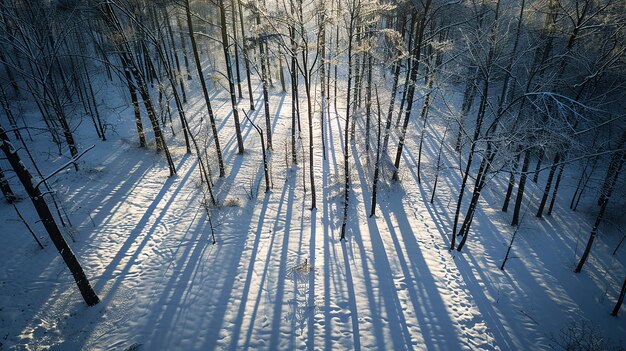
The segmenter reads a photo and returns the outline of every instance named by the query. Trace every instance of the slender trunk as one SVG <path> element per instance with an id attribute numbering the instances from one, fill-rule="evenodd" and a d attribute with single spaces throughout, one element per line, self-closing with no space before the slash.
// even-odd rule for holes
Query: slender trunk
<path id="1" fill-rule="evenodd" d="M 587 175 L 587 169 L 589 165 L 587 161 L 579 179 L 576 190 L 570 204 L 570 209 L 576 211 L 577 206 L 586 188 L 586 186 L 594 171 L 597 163 L 599 159 L 599 156 L 595 156 L 593 161 L 590 168 L 591 168 L 589 175 Z"/>
<path id="2" fill-rule="evenodd" d="M 208 113 L 215 144 L 218 161 L 220 178 L 225 175 L 225 171 L 221 149 L 219 141 L 219 137 L 213 112 L 205 80 L 203 73 L 195 37 L 189 4 L 189 0 L 185 0 L 185 8 L 187 20 L 189 34 L 192 46 L 192 50 L 197 70 Z"/>
<path id="3" fill-rule="evenodd" d="M 12 128 L 16 138 L 19 140 L 23 140 L 20 131 L 20 129 L 17 124 L 17 121 L 10 107 L 9 103 L 9 99 L 4 88 L 5 87 L 0 86 L 0 104 L 6 115 L 11 127 Z"/>
<path id="4" fill-rule="evenodd" d="M 393 81 L 389 105 L 385 127 L 385 132 L 382 149 L 386 152 L 389 139 L 392 122 L 393 113 L 396 97 L 398 85 L 399 76 L 401 65 L 399 60 L 394 63 L 394 68 Z"/>
<path id="5" fill-rule="evenodd" d="M 307 97 L 307 108 L 309 131 L 309 172 L 312 198 L 312 202 L 311 209 L 316 209 L 316 193 L 314 172 L 313 145 L 313 106 L 311 92 L 311 88 L 310 75 L 307 74 L 307 77 L 305 77 L 305 90 Z"/>
<path id="6" fill-rule="evenodd" d="M 618 299 L 614 308 L 611 313 L 612 316 L 617 316 L 622 304 L 623 304 L 624 298 L 626 294 L 626 278 L 625 278 L 622 286 L 620 292 Z"/>
<path id="7" fill-rule="evenodd" d="M 335 42 L 334 59 L 335 63 L 334 68 L 334 73 L 333 77 L 334 81 L 334 104 L 336 110 L 337 108 L 337 101 L 338 93 L 337 89 L 338 75 L 338 67 L 339 45 L 339 21 L 336 21 L 335 30 Z M 341 1 L 337 1 L 337 10 L 336 19 L 341 13 Z"/>
<path id="8" fill-rule="evenodd" d="M 259 48 L 261 68 L 261 73 L 262 85 L 264 104 L 264 109 L 266 126 L 267 138 L 267 149 L 271 150 L 273 149 L 272 142 L 272 126 L 269 105 L 269 101 L 268 82 L 267 77 L 268 71 L 268 67 L 266 67 L 267 60 L 265 59 L 267 55 L 266 51 L 266 40 L 259 37 Z M 257 26 L 260 26 L 260 14 L 256 15 Z"/>
<path id="9" fill-rule="evenodd" d="M 96 129 L 98 133 L 101 137 L 103 141 L 106 141 L 105 129 L 102 122 L 97 103 L 95 93 L 93 89 L 93 85 L 91 79 L 91 75 L 87 67 L 86 60 L 82 60 L 82 67 L 85 77 L 87 81 L 85 85 L 85 98 L 93 119 L 95 116 L 96 124 Z M 85 55 L 85 45 L 83 41 L 81 36 L 79 35 L 78 43 L 81 54 Z M 89 90 L 87 93 L 87 87 Z"/>
<path id="10" fill-rule="evenodd" d="M 265 189 L 265 193 L 269 193 L 270 189 L 269 168 L 268 165 L 266 153 L 265 143 L 262 129 L 252 122 L 252 121 L 245 112 L 246 111 L 243 111 L 245 117 L 248 121 L 259 134 L 261 141 L 263 161 L 264 173 L 266 186 Z"/>
<path id="11" fill-rule="evenodd" d="M 507 212 L 513 190 L 515 183 L 515 174 L 519 166 L 520 157 L 519 150 L 518 150 L 514 159 L 512 167 L 513 167 L 511 171 L 510 171 L 508 184 L 502 209 L 503 212 Z"/>
<path id="12" fill-rule="evenodd" d="M 346 239 L 345 236 L 348 217 L 349 196 L 350 190 L 349 146 L 349 135 L 351 98 L 352 80 L 352 65 L 353 43 L 354 26 L 355 16 L 351 12 L 350 17 L 350 25 L 348 29 L 348 64 L 347 88 L 346 103 L 346 118 L 344 128 L 344 193 L 343 216 L 342 221 L 340 241 Z"/>
<path id="13" fill-rule="evenodd" d="M 493 150 L 490 145 L 486 152 L 487 155 L 483 157 L 476 178 L 475 185 L 469 207 L 460 230 L 459 233 L 462 237 L 456 250 L 460 252 L 464 246 L 468 237 L 470 227 L 474 217 L 482 191 L 486 183 L 486 178 L 496 154 L 496 151 Z"/>
<path id="14" fill-rule="evenodd" d="M 373 69 L 372 60 L 373 58 L 371 54 L 365 54 L 368 56 L 367 73 L 366 99 L 365 103 L 366 105 L 366 123 L 365 130 L 366 152 L 369 152 L 370 146 L 370 128 L 371 122 L 372 88 L 372 73 Z"/>
<path id="15" fill-rule="evenodd" d="M 523 200 L 524 194 L 525 184 L 527 179 L 527 175 L 529 166 L 529 157 L 530 159 L 529 151 L 525 151 L 524 156 L 518 188 L 513 215 L 513 217 L 511 225 L 515 226 L 518 225 L 519 221 L 521 206 Z"/>
<path id="16" fill-rule="evenodd" d="M 243 47 L 244 60 L 248 90 L 249 101 L 250 105 L 250 110 L 254 110 L 254 100 L 252 87 L 251 80 L 250 59 L 248 49 L 246 43 L 246 36 L 244 30 L 244 26 L 243 9 L 241 4 L 241 0 L 233 0 L 237 2 L 242 37 Z"/>
<path id="17" fill-rule="evenodd" d="M 243 98 L 242 92 L 241 81 L 241 77 L 239 57 L 239 46 L 237 40 L 237 33 L 236 14 L 237 10 L 235 4 L 235 0 L 230 0 L 231 10 L 231 18 L 233 33 L 234 52 L 235 60 L 235 69 L 237 79 L 238 95 L 239 99 Z"/>
<path id="18" fill-rule="evenodd" d="M 8 181 L 5 176 L 4 172 L 1 167 L 0 170 L 0 189 L 2 192 L 6 201 L 10 204 L 11 204 L 17 199 Z"/>
<path id="19" fill-rule="evenodd" d="M 65 240 L 39 188 L 33 185 L 31 174 L 26 168 L 16 151 L 11 144 L 4 129 L 0 125 L 0 147 L 5 155 L 30 198 L 44 226 L 57 250 L 72 274 L 84 300 L 88 306 L 96 305 L 100 300 L 91 286 L 87 277 L 81 265 L 68 244 Z"/>
<path id="20" fill-rule="evenodd" d="M 396 120 L 395 125 L 397 127 L 399 126 L 404 109 L 404 107 L 407 97 L 408 88 L 412 83 L 410 78 L 413 64 L 414 60 L 420 60 L 418 59 L 414 59 L 410 54 L 406 60 L 406 68 L 405 81 L 403 87 L 403 93 L 400 104 L 399 109 L 398 116 Z M 412 16 L 410 30 L 409 28 L 409 33 L 407 46 L 408 50 L 412 50 L 412 44 L 416 26 L 418 22 L 416 19 L 417 14 L 415 12 Z"/>
<path id="21" fill-rule="evenodd" d="M 552 214 L 553 208 L 555 202 L 562 177 L 563 172 L 565 164 L 566 163 L 562 163 L 560 166 L 559 171 L 553 192 L 552 197 L 550 204 L 548 208 L 547 214 L 550 215 Z"/>
<path id="22" fill-rule="evenodd" d="M 125 68 L 130 70 L 136 83 L 136 87 L 143 101 L 155 135 L 156 145 L 157 151 L 164 151 L 165 156 L 171 176 L 176 174 L 176 169 L 165 141 L 165 139 L 159 124 L 156 111 L 152 102 L 149 91 L 143 76 L 139 71 L 137 64 L 130 53 L 130 47 L 121 23 L 119 21 L 110 3 L 102 3 L 101 7 L 105 22 L 108 27 L 121 38 L 118 48 L 118 54 L 122 63 Z"/>
<path id="23" fill-rule="evenodd" d="M 129 68 L 125 67 L 124 72 L 129 91 L 134 112 L 136 129 L 137 129 L 139 139 L 140 147 L 145 148 L 147 144 L 142 122 L 137 94 L 132 77 L 131 73 Z"/>
<path id="24" fill-rule="evenodd" d="M 425 97 L 421 114 L 422 119 L 423 123 L 420 135 L 418 151 L 418 158 L 417 167 L 418 183 L 422 184 L 421 183 L 421 168 L 422 150 L 424 137 L 427 125 L 427 119 L 432 97 L 432 92 L 434 81 L 434 68 L 431 68 L 430 77 L 428 84 L 427 93 Z"/>
<path id="25" fill-rule="evenodd" d="M 542 150 L 539 151 L 538 159 L 536 163 L 534 174 L 532 180 L 535 184 L 536 183 L 538 182 L 538 178 L 541 168 L 543 161 L 543 159 L 545 154 L 546 153 Z"/>
<path id="26" fill-rule="evenodd" d="M 235 129 L 239 154 L 243 154 L 244 148 L 237 105 L 237 100 L 233 77 L 232 76 L 232 70 L 231 59 L 229 49 L 229 43 L 227 30 L 226 13 L 224 4 L 224 0 L 219 0 L 220 18 L 221 27 L 222 45 L 225 59 L 227 75 L 231 100 L 232 110 L 235 125 Z"/>
<path id="27" fill-rule="evenodd" d="M 520 227 L 518 225 L 515 230 L 512 236 L 509 244 L 507 250 L 505 257 L 500 267 L 500 270 L 504 271 L 505 266 L 509 258 L 510 253 L 513 246 L 513 244 L 517 234 Z"/>
<path id="28" fill-rule="evenodd" d="M 426 17 L 432 0 L 426 0 L 424 7 L 424 11 L 420 16 L 416 30 L 416 43 L 412 53 L 412 57 L 415 61 L 411 67 L 410 82 L 407 94 L 407 107 L 396 154 L 394 165 L 394 170 L 392 178 L 394 180 L 399 180 L 399 167 L 402 154 L 408 125 L 410 118 L 414 98 L 415 88 L 415 84 L 419 67 L 419 61 L 421 54 L 421 48 L 424 34 L 424 30 L 426 23 Z"/>
<path id="29" fill-rule="evenodd" d="M 455 146 L 455 150 L 460 152 L 463 141 L 464 122 L 471 109 L 477 89 L 478 71 L 477 69 L 472 78 L 467 81 L 464 93 L 463 102 L 461 108 L 461 112 L 459 122 L 459 127 L 456 139 Z"/>
<path id="30" fill-rule="evenodd" d="M 537 212 L 536 217 L 541 218 L 549 195 L 552 184 L 553 179 L 560 160 L 560 153 L 557 153 L 555 156 L 546 184 L 542 198 Z"/>
<path id="31" fill-rule="evenodd" d="M 621 165 L 622 160 L 621 158 L 622 156 L 620 152 L 617 152 L 612 155 L 606 175 L 604 178 L 601 190 L 598 199 L 598 204 L 600 205 L 607 194 L 611 192 L 609 190 L 614 179 L 618 176 Z M 624 129 L 619 142 L 616 149 L 623 149 L 626 145 L 626 129 Z"/>
<path id="32" fill-rule="evenodd" d="M 321 59 L 319 66 L 320 72 L 320 87 L 321 99 L 320 122 L 321 135 L 322 153 L 323 159 L 326 160 L 326 144 L 324 131 L 326 103 L 326 74 L 327 74 L 325 65 L 326 57 L 326 23 L 325 12 L 321 10 L 320 18 L 318 42 L 319 51 L 319 56 Z M 281 62 L 281 73 L 282 71 L 282 60 Z"/>
<path id="33" fill-rule="evenodd" d="M 476 146 L 481 130 L 485 112 L 489 87 L 489 77 L 485 77 L 479 110 L 477 115 L 477 119 L 473 137 L 472 136 L 467 162 L 460 189 L 457 202 L 454 219 L 451 244 L 450 250 L 454 250 L 457 232 L 456 231 L 458 224 L 464 193 L 474 156 Z"/>
<path id="34" fill-rule="evenodd" d="M 614 171 L 610 170 L 607 173 L 608 183 L 601 193 L 600 196 L 601 201 L 600 210 L 596 218 L 596 220 L 591 232 L 589 239 L 582 256 L 574 272 L 579 273 L 589 256 L 593 242 L 597 234 L 598 229 L 605 213 L 608 202 L 613 192 L 616 183 L 626 158 L 626 151 L 621 150 L 615 153 L 619 159 L 615 167 Z M 626 129 L 624 133 L 626 136 Z"/>
<path id="35" fill-rule="evenodd" d="M 171 61 L 169 57 L 157 42 L 156 47 L 157 53 L 161 63 L 164 67 L 165 72 L 171 87 L 173 95 L 178 112 L 185 141 L 186 151 L 189 155 L 191 152 L 190 137 L 191 133 L 189 129 L 186 117 L 184 113 L 184 105 L 183 107 L 184 100 L 181 102 L 181 98 L 176 89 L 176 80 Z M 169 102 L 168 104 L 168 112 L 169 110 Z M 160 34 L 160 28 L 159 31 Z"/>
<path id="36" fill-rule="evenodd" d="M 173 31 L 170 21 L 170 17 L 167 11 L 167 7 L 165 5 L 163 8 L 167 32 L 170 40 L 170 44 L 172 48 L 172 53 L 178 74 L 177 74 L 179 82 L 180 90 L 182 95 L 183 103 L 187 103 L 186 90 L 185 92 L 184 82 L 182 76 L 182 72 L 180 62 L 176 49 Z"/>
<path id="37" fill-rule="evenodd" d="M 439 176 L 439 175 L 441 168 L 441 160 L 443 151 L 443 147 L 445 142 L 445 138 L 449 128 L 450 127 L 447 123 L 444 132 L 440 141 L 440 144 L 437 159 L 437 165 L 434 183 L 430 201 L 431 205 L 433 203 L 436 192 Z"/>
<path id="38" fill-rule="evenodd" d="M 377 87 L 375 91 L 377 106 L 377 138 L 376 155 L 374 173 L 372 189 L 372 202 L 371 206 L 370 217 L 372 217 L 375 213 L 376 208 L 377 192 L 377 185 L 379 177 L 380 162 L 381 146 L 381 113 L 380 102 Z"/>
<path id="39" fill-rule="evenodd" d="M 0 62 L 2 62 L 9 81 L 16 97 L 20 97 L 19 87 L 16 80 L 12 70 L 7 60 L 4 52 L 3 49 L 0 49 Z"/>
<path id="40" fill-rule="evenodd" d="M 187 50 L 185 40 L 183 33 L 183 29 L 180 20 L 179 16 L 176 16 L 176 20 L 178 29 L 179 29 L 180 41 L 183 52 L 183 57 L 187 79 L 188 80 L 192 80 L 192 77 L 190 73 L 191 71 L 189 65 L 188 53 Z"/>
<path id="41" fill-rule="evenodd" d="M 295 29 L 292 25 L 289 29 L 290 37 L 290 41 L 292 49 L 291 64 L 290 72 L 291 84 L 291 91 L 292 95 L 291 108 L 292 119 L 291 128 L 291 145 L 292 163 L 297 164 L 296 132 L 296 126 L 297 120 L 299 120 L 297 104 L 298 96 L 297 92 L 298 86 L 298 76 L 296 70 L 297 63 L 297 59 L 296 55 L 297 45 L 295 39 L 296 31 L 295 33 Z"/>

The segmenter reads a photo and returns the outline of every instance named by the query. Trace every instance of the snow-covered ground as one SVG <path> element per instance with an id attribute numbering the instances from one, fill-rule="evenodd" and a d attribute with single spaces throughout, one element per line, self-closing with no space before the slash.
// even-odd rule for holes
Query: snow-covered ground
<path id="1" fill-rule="evenodd" d="M 130 108 L 122 109 L 124 98 L 112 96 L 103 101 L 103 109 L 120 112 L 109 114 L 109 141 L 99 141 L 86 120 L 78 130 L 80 147 L 95 146 L 80 162 L 80 171 L 66 170 L 52 181 L 74 227 L 65 231 L 77 240 L 70 243 L 102 301 L 94 307 L 85 306 L 65 265 L 37 221 L 32 206 L 20 189 L 21 200 L 17 205 L 47 247 L 40 251 L 10 204 L 0 203 L 0 349 L 13 350 L 199 350 L 246 349 L 513 350 L 548 349 L 552 338 L 573 321 L 585 320 L 618 343 L 626 334 L 625 311 L 617 318 L 609 316 L 626 270 L 626 247 L 611 255 L 622 234 L 605 226 L 581 275 L 572 272 L 593 223 L 590 215 L 567 208 L 574 179 L 565 179 L 552 216 L 534 217 L 541 185 L 529 184 L 530 201 L 505 271 L 499 269 L 514 228 L 509 225 L 510 214 L 499 212 L 506 179 L 494 179 L 483 198 L 463 253 L 448 251 L 455 202 L 460 182 L 457 156 L 448 152 L 434 203 L 429 203 L 442 125 L 429 125 L 425 146 L 422 184 L 417 184 L 417 138 L 421 124 L 413 119 L 401 165 L 401 182 L 389 182 L 389 170 L 383 173 L 376 216 L 369 218 L 373 156 L 367 157 L 361 142 L 352 149 L 352 182 L 347 241 L 339 241 L 342 205 L 344 103 L 335 115 L 333 106 L 324 126 L 328 148 L 328 160 L 322 160 L 319 113 L 315 114 L 315 168 L 318 209 L 312 211 L 307 159 L 298 154 L 298 167 L 287 167 L 285 153 L 289 144 L 291 97 L 272 90 L 270 110 L 273 116 L 272 191 L 264 194 L 260 139 L 248 122 L 242 123 L 246 153 L 238 155 L 228 95 L 213 95 L 227 171 L 225 178 L 215 178 L 214 191 L 223 206 L 209 210 L 218 244 L 212 245 L 210 224 L 204 207 L 196 157 L 186 154 L 180 134 L 169 142 L 179 175 L 169 178 L 163 158 L 152 149 L 139 149 Z M 44 133 L 33 144 L 41 167 L 49 172 L 67 160 L 60 157 Z M 195 120 L 204 112 L 203 98 L 196 90 L 187 106 L 189 117 Z M 257 89 L 257 108 L 250 117 L 264 127 L 261 93 Z M 308 141 L 306 115 L 302 107 L 303 153 Z M 36 122 L 37 116 L 26 109 L 25 119 Z"/>

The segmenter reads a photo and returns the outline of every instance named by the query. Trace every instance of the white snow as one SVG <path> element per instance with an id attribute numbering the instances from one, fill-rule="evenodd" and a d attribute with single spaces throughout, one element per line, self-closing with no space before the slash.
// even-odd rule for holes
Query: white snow
<path id="1" fill-rule="evenodd" d="M 606 336 L 618 341 L 626 335 L 625 310 L 616 318 L 610 316 L 625 270 L 626 248 L 610 255 L 620 238 L 615 230 L 605 226 L 582 273 L 572 273 L 593 222 L 583 211 L 571 212 L 567 204 L 573 179 L 565 179 L 553 215 L 538 220 L 532 214 L 543 186 L 529 183 L 529 192 L 534 194 L 504 272 L 499 267 L 514 229 L 507 214 L 499 211 L 507 179 L 496 179 L 485 192 L 463 253 L 447 251 L 459 181 L 457 158 L 448 153 L 446 162 L 451 168 L 443 171 L 434 204 L 429 203 L 438 147 L 443 128 L 431 123 L 425 143 L 423 184 L 418 184 L 416 170 L 419 123 L 412 121 L 401 165 L 401 183 L 389 182 L 389 169 L 381 175 L 377 215 L 369 219 L 373 157 L 367 158 L 359 145 L 353 166 L 347 242 L 338 241 L 342 209 L 342 148 L 343 108 L 327 117 L 328 160 L 322 160 L 320 137 L 316 134 L 315 161 L 318 208 L 312 212 L 307 172 L 305 193 L 302 172 L 309 169 L 299 153 L 299 166 L 287 168 L 285 163 L 290 124 L 290 97 L 273 90 L 270 105 L 274 123 L 272 163 L 273 190 L 265 195 L 259 137 L 247 122 L 242 123 L 246 154 L 238 155 L 227 92 L 212 97 L 228 174 L 222 179 L 214 178 L 214 191 L 224 206 L 210 210 L 218 244 L 211 245 L 211 229 L 204 210 L 195 155 L 186 155 L 179 125 L 175 122 L 177 137 L 168 137 L 179 175 L 169 178 L 165 161 L 153 148 L 139 149 L 130 108 L 121 111 L 107 142 L 99 142 L 87 122 L 78 129 L 80 145 L 97 145 L 80 160 L 80 172 L 64 171 L 51 180 L 74 226 L 64 230 L 77 238 L 71 245 L 102 301 L 94 307 L 86 307 L 70 275 L 39 224 L 29 201 L 22 200 L 18 206 L 47 246 L 40 251 L 9 204 L 0 203 L 0 350 L 123 350 L 134 345 L 143 350 L 335 349 L 400 350 L 514 350 L 547 349 L 551 336 L 575 320 L 588 320 Z M 44 174 L 67 162 L 47 139 L 33 143 Z M 187 113 L 196 123 L 205 110 L 199 90 L 192 92 Z M 250 117 L 264 127 L 261 93 L 257 86 L 257 108 Z M 128 103 L 113 95 L 106 99 L 108 109 Z M 307 145 L 305 102 L 301 100 L 303 141 Z M 315 133 L 320 134 L 319 114 L 316 110 Z M 11 185 L 24 197 L 15 179 Z"/>

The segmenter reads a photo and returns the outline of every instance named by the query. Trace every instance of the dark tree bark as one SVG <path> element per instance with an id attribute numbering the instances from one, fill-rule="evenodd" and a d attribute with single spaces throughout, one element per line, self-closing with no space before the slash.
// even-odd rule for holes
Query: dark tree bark
<path id="1" fill-rule="evenodd" d="M 235 125 L 235 129 L 239 154 L 243 154 L 244 148 L 237 105 L 237 100 L 236 93 L 232 71 L 231 57 L 230 57 L 228 33 L 227 34 L 226 10 L 224 4 L 224 0 L 218 0 L 220 11 L 221 34 L 222 40 L 222 45 L 225 59 L 227 75 L 231 100 L 232 110 Z"/>
<path id="2" fill-rule="evenodd" d="M 327 104 L 326 77 L 327 73 L 325 64 L 326 56 L 326 22 L 325 11 L 321 11 L 319 21 L 318 44 L 319 52 L 318 54 L 321 59 L 319 64 L 320 74 L 320 87 L 321 99 L 320 122 L 321 135 L 322 153 L 323 159 L 326 160 L 326 145 L 324 128 L 325 122 L 326 102 Z M 282 66 L 282 60 L 281 62 L 281 68 Z"/>
<path id="3" fill-rule="evenodd" d="M 565 164 L 566 163 L 562 163 L 559 168 L 559 173 L 558 173 L 554 189 L 552 195 L 552 196 L 548 209 L 547 214 L 550 215 L 552 214 L 553 208 L 557 197 L 558 191 L 562 177 Z"/>
<path id="4" fill-rule="evenodd" d="M 507 212 L 514 186 L 515 186 L 515 174 L 519 166 L 520 157 L 519 150 L 518 150 L 513 161 L 512 168 L 509 174 L 509 179 L 505 196 L 504 202 L 501 210 L 504 212 Z"/>
<path id="5" fill-rule="evenodd" d="M 242 37 L 243 47 L 244 62 L 245 66 L 248 91 L 250 107 L 250 111 L 255 109 L 251 80 L 250 61 L 248 50 L 246 43 L 246 38 L 244 30 L 244 26 L 243 11 L 241 3 L 241 0 L 231 0 L 237 2 Z"/>
<path id="6" fill-rule="evenodd" d="M 239 47 L 237 38 L 237 34 L 236 13 L 237 11 L 234 0 L 230 0 L 231 10 L 231 18 L 233 33 L 234 52 L 235 62 L 235 71 L 237 80 L 238 94 L 239 99 L 243 98 L 242 92 L 241 81 L 241 77 L 239 57 Z"/>
<path id="7" fill-rule="evenodd" d="M 376 208 L 377 192 L 377 185 L 379 178 L 380 161 L 381 149 L 381 113 L 380 102 L 378 93 L 378 89 L 376 87 L 375 91 L 377 106 L 377 136 L 376 155 L 374 173 L 372 189 L 372 202 L 371 206 L 370 217 L 372 217 L 375 213 Z"/>
<path id="8" fill-rule="evenodd" d="M 407 129 L 411 114 L 415 91 L 415 84 L 419 67 L 419 61 L 421 54 L 421 50 L 427 18 L 432 0 L 425 0 L 423 13 L 421 13 L 416 28 L 416 43 L 412 53 L 413 60 L 415 60 L 411 68 L 410 81 L 407 94 L 407 108 L 400 136 L 394 163 L 394 170 L 392 178 L 394 180 L 399 180 L 399 167 L 403 150 Z"/>
<path id="9" fill-rule="evenodd" d="M 102 3 L 101 7 L 103 18 L 106 25 L 114 34 L 120 37 L 118 45 L 118 54 L 123 66 L 130 71 L 135 81 L 137 90 L 142 99 L 155 135 L 156 145 L 157 151 L 163 151 L 166 159 L 171 177 L 176 173 L 176 169 L 170 153 L 164 138 L 150 94 L 144 78 L 142 74 L 139 70 L 136 62 L 131 54 L 129 42 L 126 37 L 123 27 L 116 15 L 111 4 L 112 3 Z M 141 46 L 145 47 L 145 43 Z"/>
<path id="10" fill-rule="evenodd" d="M 606 210 L 608 202 L 612 194 L 619 175 L 626 158 L 626 151 L 622 150 L 616 153 L 620 156 L 614 172 L 609 171 L 610 178 L 606 188 L 602 192 L 600 195 L 601 202 L 600 209 L 593 227 L 587 244 L 579 262 L 575 270 L 578 274 L 582 269 L 590 253 L 592 245 L 597 235 L 597 232 Z M 626 134 L 626 129 L 624 133 Z"/>
<path id="11" fill-rule="evenodd" d="M 0 125 L 0 147 L 5 155 L 30 198 L 50 238 L 72 274 L 84 300 L 89 307 L 95 305 L 100 301 L 92 287 L 78 260 L 64 238 L 39 188 L 33 184 L 31 175 L 10 142 L 4 129 Z"/>
<path id="12" fill-rule="evenodd" d="M 344 128 L 344 181 L 344 196 L 343 213 L 341 229 L 340 242 L 346 239 L 345 235 L 346 231 L 348 216 L 349 199 L 350 189 L 350 178 L 349 155 L 349 139 L 351 98 L 352 80 L 352 65 L 354 27 L 357 15 L 354 2 L 353 2 L 350 11 L 350 21 L 348 27 L 348 52 L 347 50 L 348 60 L 347 64 L 348 66 L 346 108 L 346 118 Z"/>
<path id="13" fill-rule="evenodd" d="M 262 88 L 263 92 L 264 106 L 265 119 L 267 138 L 267 149 L 273 150 L 272 139 L 272 127 L 269 104 L 268 78 L 269 70 L 269 65 L 267 47 L 266 33 L 259 33 L 258 42 L 259 54 L 259 58 L 261 69 Z M 257 7 L 255 17 L 257 26 L 261 28 L 261 19 L 260 8 Z"/>
<path id="14" fill-rule="evenodd" d="M 176 21 L 179 32 L 180 41 L 183 53 L 183 58 L 186 72 L 187 80 L 192 80 L 192 77 L 190 73 L 190 68 L 187 49 L 186 47 L 185 38 L 183 34 L 183 29 L 180 20 L 179 16 L 176 16 Z"/>
<path id="15" fill-rule="evenodd" d="M 411 82 L 411 75 L 413 64 L 415 59 L 410 54 L 406 60 L 406 70 L 405 79 L 403 87 L 403 94 L 400 102 L 398 115 L 395 124 L 396 127 L 398 127 L 400 123 L 404 111 L 404 107 L 407 97 L 408 87 L 414 82 Z M 407 47 L 409 51 L 412 51 L 412 44 L 413 40 L 416 26 L 418 22 L 416 19 L 417 15 L 415 11 L 414 11 L 411 17 L 411 25 L 409 30 Z"/>
<path id="16" fill-rule="evenodd" d="M 182 96 L 183 103 L 187 103 L 187 98 L 183 80 L 181 67 L 179 58 L 176 49 L 173 31 L 170 21 L 170 17 L 167 10 L 166 6 L 163 7 L 164 16 L 164 20 L 166 24 L 166 28 L 169 36 L 172 53 L 178 74 L 179 85 Z"/>
<path id="17" fill-rule="evenodd" d="M 218 157 L 219 173 L 220 177 L 225 176 L 225 169 L 223 161 L 222 152 L 219 141 L 219 137 L 209 95 L 202 69 L 201 63 L 195 38 L 189 3 L 189 0 L 185 0 L 185 8 L 187 20 L 189 36 L 192 44 L 192 49 L 196 67 L 200 82 L 208 113 L 215 145 L 217 156 Z"/>
<path id="18" fill-rule="evenodd" d="M 262 151 L 263 166 L 266 186 L 265 187 L 265 193 L 269 193 L 270 189 L 269 168 L 266 154 L 266 150 L 264 138 L 262 129 L 252 122 L 244 110 L 244 115 L 248 121 L 255 129 L 258 133 L 260 137 L 261 141 Z"/>
<path id="19" fill-rule="evenodd" d="M 560 160 L 560 153 L 557 153 L 555 156 L 546 184 L 536 217 L 541 218 L 551 189 L 553 179 Z"/>
<path id="20" fill-rule="evenodd" d="M 612 316 L 617 316 L 622 304 L 623 304 L 624 298 L 626 294 L 626 278 L 625 278 L 617 301 L 615 306 L 611 313 Z"/>
<path id="21" fill-rule="evenodd" d="M 0 170 L 0 189 L 2 192 L 4 196 L 6 201 L 10 204 L 14 203 L 16 199 L 16 197 L 6 177 L 5 176 L 4 172 L 1 167 Z"/>
<path id="22" fill-rule="evenodd" d="M 399 78 L 401 66 L 401 59 L 396 58 L 394 61 L 392 90 L 391 91 L 390 98 L 385 127 L 385 133 L 382 148 L 384 152 L 387 150 L 387 147 L 391 129 L 393 112 L 395 104 L 398 87 Z M 406 16 L 403 16 L 402 21 L 402 26 L 400 30 L 403 38 L 404 38 L 406 26 Z M 398 55 L 401 53 L 397 50 L 396 53 Z"/>
<path id="23" fill-rule="evenodd" d="M 523 164 L 522 166 L 519 184 L 518 187 L 512 221 L 511 225 L 518 225 L 520 216 L 521 205 L 523 200 L 524 194 L 525 185 L 527 178 L 528 174 L 529 162 L 529 151 L 527 150 L 524 154 Z"/>
<path id="24" fill-rule="evenodd" d="M 125 67 L 124 72 L 132 103 L 135 119 L 135 123 L 139 139 L 140 147 L 145 148 L 147 145 L 145 134 L 141 117 L 138 99 L 131 73 L 129 68 Z"/>

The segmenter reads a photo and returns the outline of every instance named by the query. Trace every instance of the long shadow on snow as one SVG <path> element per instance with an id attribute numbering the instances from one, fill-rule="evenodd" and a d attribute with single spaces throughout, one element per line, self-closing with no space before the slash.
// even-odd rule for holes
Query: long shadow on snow
<path id="1" fill-rule="evenodd" d="M 372 274 L 367 264 L 368 260 L 362 259 L 365 284 L 371 313 L 374 320 L 374 331 L 377 341 L 377 347 L 383 350 L 386 346 L 381 326 L 377 321 L 383 318 L 377 308 L 377 303 L 381 298 L 384 302 L 389 331 L 394 350 L 412 350 L 411 337 L 393 279 L 393 274 L 380 232 L 375 217 L 364 219 L 367 224 L 369 234 L 373 249 L 374 274 L 379 280 L 378 289 L 374 289 L 370 275 Z M 355 162 L 363 199 L 363 206 L 366 202 L 365 197 L 371 196 L 367 184 L 367 178 L 359 157 L 355 157 Z M 370 257 L 363 244 L 364 237 L 358 229 L 353 234 L 362 258 Z M 369 206 L 359 207 L 367 215 Z M 375 290 L 381 296 L 375 296 Z"/>
<path id="2" fill-rule="evenodd" d="M 400 205 L 390 203 L 381 208 L 397 253 L 411 301 L 422 332 L 427 349 L 453 350 L 461 348 L 462 343 L 457 334 L 444 303 L 439 293 L 434 279 L 422 254 L 411 225 L 407 218 L 407 214 L 403 209 L 400 201 Z M 402 242 L 407 253 L 415 253 L 411 257 L 405 258 L 403 254 Z M 399 235 L 396 230 L 391 215 L 397 220 Z"/>
<path id="3" fill-rule="evenodd" d="M 474 276 L 473 270 L 470 265 L 464 266 L 459 264 L 459 260 L 455 260 L 457 268 L 464 278 L 464 281 L 468 288 L 488 326 L 490 331 L 493 331 L 497 344 L 505 343 L 510 349 L 515 344 L 500 319 L 498 314 L 491 305 L 488 298 L 483 289 Z M 417 175 L 414 167 L 408 167 L 409 160 L 415 164 L 415 158 L 408 149 L 403 155 L 406 159 L 407 167 L 417 185 Z M 489 280 L 485 277 L 481 268 L 475 265 L 476 270 L 481 275 L 482 281 L 488 282 Z M 422 198 L 425 204 L 427 195 L 421 186 L 419 186 Z M 450 238 L 445 233 L 439 230 L 445 243 Z M 470 180 L 468 187 L 471 187 L 472 183 Z M 480 204 L 477 210 L 480 211 Z M 476 229 L 471 229 L 470 232 L 474 231 Z M 466 246 L 465 251 L 469 250 Z"/>
<path id="4" fill-rule="evenodd" d="M 102 288 L 105 283 L 113 277 L 113 273 L 123 258 L 128 257 L 127 253 L 147 224 L 158 205 L 170 188 L 171 184 L 176 180 L 172 178 L 167 178 L 164 183 L 163 186 L 150 205 L 149 205 L 144 214 L 135 227 L 129 234 L 128 238 L 116 255 L 108 265 L 102 275 L 107 280 L 101 279 L 95 285 L 96 290 Z M 179 185 L 174 191 L 157 218 L 154 219 L 154 223 L 146 233 L 143 239 L 129 258 L 129 260 L 120 272 L 118 276 L 122 276 L 130 270 L 135 260 L 149 241 L 157 226 L 165 214 L 184 185 L 186 180 L 189 178 L 197 164 L 194 163 L 189 169 L 182 179 L 179 180 Z M 121 284 L 121 280 L 117 279 L 106 296 L 113 295 L 117 287 Z M 181 162 L 182 163 L 187 156 L 185 156 Z"/>

